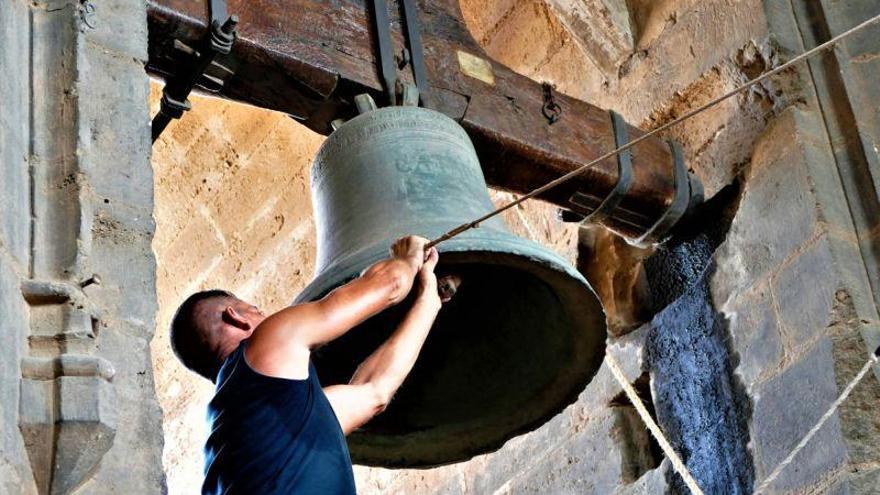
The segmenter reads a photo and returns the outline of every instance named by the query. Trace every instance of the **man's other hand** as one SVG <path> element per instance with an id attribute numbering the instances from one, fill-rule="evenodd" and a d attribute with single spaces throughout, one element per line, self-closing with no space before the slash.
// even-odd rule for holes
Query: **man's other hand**
<path id="1" fill-rule="evenodd" d="M 441 299 L 438 290 L 438 285 L 437 278 L 434 271 L 439 259 L 439 255 L 437 249 L 433 247 L 427 251 L 425 260 L 419 271 L 418 276 L 419 281 L 418 288 L 418 298 L 434 306 L 439 310 L 441 303 Z"/>

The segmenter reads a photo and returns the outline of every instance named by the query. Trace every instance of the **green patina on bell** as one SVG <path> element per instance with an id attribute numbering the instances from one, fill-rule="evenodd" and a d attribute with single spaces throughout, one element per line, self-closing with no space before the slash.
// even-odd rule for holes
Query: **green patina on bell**
<path id="1" fill-rule="evenodd" d="M 429 466 L 459 461 L 496 449 L 513 436 L 534 429 L 572 403 L 598 370 L 604 355 L 606 328 L 601 304 L 584 278 L 559 256 L 536 243 L 512 235 L 497 216 L 475 228 L 439 245 L 440 259 L 437 274 L 458 274 L 463 280 L 453 300 L 443 306 L 413 370 L 385 412 L 348 438 L 354 462 L 388 467 Z M 318 239 L 317 276 L 296 301 L 313 301 L 355 277 L 372 263 L 386 257 L 394 240 L 409 233 L 432 238 L 494 209 L 474 148 L 464 130 L 455 121 L 435 111 L 414 107 L 390 107 L 368 112 L 345 123 L 328 138 L 316 156 L 312 169 L 312 191 Z M 359 364 L 394 330 L 408 307 L 407 301 L 373 318 L 316 352 L 313 358 L 323 386 L 347 382 Z"/>

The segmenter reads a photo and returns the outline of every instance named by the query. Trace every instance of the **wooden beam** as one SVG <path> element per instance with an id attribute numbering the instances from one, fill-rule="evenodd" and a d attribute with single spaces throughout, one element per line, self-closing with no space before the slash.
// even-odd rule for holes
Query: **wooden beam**
<path id="1" fill-rule="evenodd" d="M 459 121 L 473 139 L 489 185 L 522 194 L 585 164 L 616 146 L 608 111 L 559 93 L 553 96 L 562 109 L 561 119 L 551 125 L 541 111 L 544 103 L 542 85 L 492 60 L 475 42 L 464 23 L 457 0 L 419 0 L 418 5 L 430 89 L 424 104 Z M 354 116 L 353 97 L 368 92 L 381 104 L 385 102 L 374 49 L 375 39 L 367 4 L 364 0 L 228 0 L 228 12 L 239 16 L 238 37 L 231 53 L 208 73 L 223 81 L 219 96 L 286 113 L 315 131 L 328 135 L 332 119 Z M 602 223 L 620 233 L 634 239 L 645 232 L 660 218 L 674 197 L 673 160 L 668 144 L 660 139 L 649 139 L 632 148 L 633 184 L 615 212 Z M 162 78 L 175 73 L 186 63 L 180 43 L 196 48 L 205 32 L 209 0 L 149 0 L 149 72 Z M 596 207 L 617 182 L 617 162 L 608 158 L 568 183 L 546 193 L 542 198 L 567 209 L 576 209 L 568 200 L 577 191 Z M 398 5 L 390 1 L 394 50 L 399 54 L 404 47 Z M 412 81 L 408 66 L 399 72 L 401 80 Z M 630 139 L 642 134 L 637 128 L 629 127 Z"/>

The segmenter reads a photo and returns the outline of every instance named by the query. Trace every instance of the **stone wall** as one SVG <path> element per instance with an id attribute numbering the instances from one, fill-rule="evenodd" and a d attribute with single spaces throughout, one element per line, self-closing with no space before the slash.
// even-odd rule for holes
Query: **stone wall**
<path id="1" fill-rule="evenodd" d="M 76 1 L 35 2 L 12 0 L 0 8 L 0 69 L 5 74 L 0 85 L 0 98 L 3 102 L 0 148 L 2 222 L 0 230 L 0 328 L 4 341 L 0 388 L 3 405 L 0 428 L 0 490 L 4 493 L 122 493 L 134 486 L 150 494 L 163 491 L 161 412 L 155 399 L 149 345 L 155 325 L 155 264 L 150 245 L 153 234 L 153 202 L 147 105 L 148 81 L 143 69 L 146 56 L 146 23 L 144 5 L 137 1 L 112 0 L 98 4 Z"/>

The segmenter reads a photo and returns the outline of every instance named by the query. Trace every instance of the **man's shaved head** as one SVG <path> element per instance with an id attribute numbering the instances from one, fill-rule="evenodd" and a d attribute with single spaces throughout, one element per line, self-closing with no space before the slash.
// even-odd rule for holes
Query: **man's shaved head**
<path id="1" fill-rule="evenodd" d="M 172 321 L 170 332 L 170 339 L 172 350 L 181 362 L 189 369 L 214 382 L 222 362 L 218 354 L 218 340 L 223 321 L 223 311 L 226 306 L 238 300 L 231 292 L 214 289 L 195 293 L 186 299 L 179 307 Z"/>

